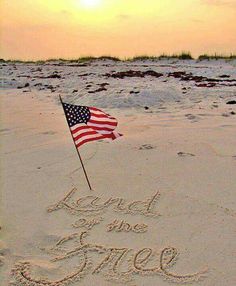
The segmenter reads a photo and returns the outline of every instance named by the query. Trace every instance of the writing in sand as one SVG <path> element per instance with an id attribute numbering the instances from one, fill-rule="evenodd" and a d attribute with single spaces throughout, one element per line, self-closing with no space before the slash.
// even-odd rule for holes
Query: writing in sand
<path id="1" fill-rule="evenodd" d="M 177 260 L 178 252 L 176 248 L 172 247 L 166 247 L 158 251 L 149 245 L 147 247 L 138 249 L 114 245 L 106 246 L 99 243 L 87 242 L 85 238 L 89 232 L 78 232 L 62 238 L 50 249 L 44 249 L 49 255 L 54 257 L 50 262 L 44 261 L 41 265 L 49 265 L 49 268 L 44 266 L 37 272 L 38 262 L 30 261 L 21 261 L 15 264 L 12 270 L 12 274 L 14 278 L 13 285 L 38 286 L 65 286 L 72 283 L 81 281 L 83 277 L 90 274 L 95 275 L 100 274 L 107 280 L 109 280 L 127 285 L 133 281 L 137 275 L 149 276 L 157 275 L 174 283 L 190 283 L 194 281 L 198 281 L 204 274 L 206 270 L 188 274 L 177 273 L 170 269 Z M 73 189 L 58 202 L 48 208 L 48 212 L 64 209 L 72 214 L 87 215 L 87 218 L 81 218 L 72 225 L 77 228 L 83 227 L 90 231 L 96 224 L 100 224 L 103 218 L 96 215 L 109 209 L 117 212 L 155 217 L 159 215 L 155 210 L 156 204 L 160 195 L 158 191 L 152 196 L 144 200 L 127 201 L 122 198 L 111 198 L 104 200 L 97 196 L 85 196 L 77 198 L 73 198 L 77 189 Z M 107 225 L 107 232 L 126 232 L 143 233 L 147 231 L 147 224 L 139 224 L 132 225 L 124 220 L 115 219 Z M 57 275 L 52 277 L 49 269 L 58 269 Z M 43 278 L 36 275 L 43 272 Z M 88 216 L 96 216 L 92 219 Z M 183 272 L 188 272 L 183 269 Z"/>
<path id="2" fill-rule="evenodd" d="M 78 198 L 79 199 L 71 200 L 77 189 L 74 188 L 63 198 L 58 202 L 48 208 L 48 212 L 57 211 L 55 210 L 64 209 L 68 211 L 73 214 L 93 215 L 98 214 L 105 211 L 110 207 L 117 212 L 133 214 L 138 214 L 146 216 L 150 216 L 155 217 L 160 215 L 154 210 L 158 199 L 159 199 L 160 193 L 156 192 L 152 197 L 145 200 L 140 200 L 129 202 L 122 198 L 114 198 L 112 197 L 102 202 L 98 196 L 94 196 L 90 195 Z"/>
<path id="3" fill-rule="evenodd" d="M 178 274 L 171 271 L 170 268 L 176 261 L 178 253 L 174 247 L 166 247 L 159 252 L 149 247 L 136 250 L 125 247 L 108 247 L 99 244 L 85 242 L 85 236 L 89 233 L 84 232 L 80 233 L 75 233 L 59 240 L 54 247 L 47 251 L 54 256 L 52 262 L 56 262 L 76 258 L 77 264 L 73 270 L 69 270 L 62 278 L 55 280 L 50 280 L 46 278 L 38 278 L 34 277 L 33 264 L 27 261 L 17 263 L 11 272 L 15 278 L 13 285 L 42 286 L 65 286 L 80 280 L 85 276 L 89 274 L 101 274 L 108 280 L 121 283 L 122 282 L 126 284 L 133 281 L 135 275 L 160 275 L 162 278 L 174 283 L 190 283 L 198 280 L 203 276 L 206 270 L 190 274 Z M 76 240 L 76 245 L 71 248 L 65 248 L 65 244 L 72 240 Z M 62 273 L 63 266 L 61 264 L 59 273 Z"/>

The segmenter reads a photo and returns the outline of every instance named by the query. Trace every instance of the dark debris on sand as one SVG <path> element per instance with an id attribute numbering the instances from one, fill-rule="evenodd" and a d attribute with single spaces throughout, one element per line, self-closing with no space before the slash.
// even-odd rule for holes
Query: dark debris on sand
<path id="1" fill-rule="evenodd" d="M 184 71 L 178 71 L 174 72 L 170 72 L 167 76 L 170 77 L 178 78 L 182 81 L 195 81 L 195 86 L 200 87 L 212 87 L 216 86 L 216 84 L 227 86 L 236 86 L 236 80 L 232 79 L 222 79 L 222 77 L 221 75 L 221 79 L 209 78 L 202 76 L 196 76 L 191 73 L 192 72 L 188 73 Z M 228 77 L 224 75 L 223 77 L 225 78 Z"/>
<path id="2" fill-rule="evenodd" d="M 236 100 L 231 100 L 226 103 L 227 104 L 236 104 Z"/>
<path id="3" fill-rule="evenodd" d="M 109 77 L 122 79 L 126 77 L 135 77 L 144 78 L 146 76 L 152 76 L 158 78 L 164 75 L 162 73 L 158 73 L 152 70 L 144 71 L 145 72 L 139 71 L 130 70 L 128 71 L 124 71 L 113 73 L 108 73 L 104 75 L 107 77 Z"/>
<path id="4" fill-rule="evenodd" d="M 173 77 L 181 80 L 182 81 L 194 81 L 196 86 L 199 87 L 206 87 L 208 88 L 213 87 L 217 85 L 228 86 L 236 86 L 236 80 L 234 79 L 228 79 L 229 75 L 220 75 L 218 79 L 216 78 L 209 78 L 202 76 L 194 75 L 190 72 L 191 73 L 188 73 L 184 71 L 174 71 L 176 72 L 171 72 L 167 73 L 167 77 Z M 113 72 L 105 74 L 104 76 L 119 79 L 123 79 L 126 77 L 136 77 L 143 78 L 146 76 L 151 76 L 157 78 L 161 77 L 165 74 L 151 70 L 143 71 L 132 70 L 128 70 L 128 71 Z"/>

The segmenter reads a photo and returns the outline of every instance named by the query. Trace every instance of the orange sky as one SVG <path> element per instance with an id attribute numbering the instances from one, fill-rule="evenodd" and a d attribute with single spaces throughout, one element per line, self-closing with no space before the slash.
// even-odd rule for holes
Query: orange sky
<path id="1" fill-rule="evenodd" d="M 1 10 L 1 51 L 0 58 L 22 59 L 73 58 L 88 55 L 98 56 L 103 55 L 111 55 L 125 57 L 147 54 L 152 55 L 158 55 L 163 52 L 168 53 L 187 51 L 191 51 L 194 56 L 204 53 L 236 53 L 236 0 L 32 0 L 0 0 Z"/>

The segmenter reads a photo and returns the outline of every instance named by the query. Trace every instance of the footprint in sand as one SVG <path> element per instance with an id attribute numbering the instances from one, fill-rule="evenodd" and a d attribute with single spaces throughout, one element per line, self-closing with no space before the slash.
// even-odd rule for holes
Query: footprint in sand
<path id="1" fill-rule="evenodd" d="M 47 132 L 43 132 L 40 134 L 47 135 L 53 135 L 57 133 L 53 131 L 45 131 Z"/>
<path id="2" fill-rule="evenodd" d="M 6 128 L 2 128 L 4 129 L 0 129 L 0 133 L 1 133 L 4 132 L 2 133 L 10 131 L 10 129 Z"/>
<path id="3" fill-rule="evenodd" d="M 192 120 L 196 120 L 197 118 L 195 115 L 191 114 L 185 114 L 185 117 L 187 117 L 187 119 Z"/>
<path id="4" fill-rule="evenodd" d="M 0 243 L 0 267 L 4 265 L 5 263 L 5 258 L 6 260 L 5 256 L 9 255 L 10 251 L 10 250 L 1 240 Z M 1 230 L 1 226 L 0 228 Z"/>
<path id="5" fill-rule="evenodd" d="M 200 118 L 192 114 L 185 114 L 185 116 L 189 121 L 190 119 L 191 123 L 193 123 L 198 122 Z"/>
<path id="6" fill-rule="evenodd" d="M 150 145 L 152 144 L 144 144 L 140 146 L 139 149 L 140 150 L 147 150 L 154 149 L 157 147 Z"/>
<path id="7" fill-rule="evenodd" d="M 182 157 L 186 157 L 190 156 L 191 157 L 195 156 L 195 154 L 183 152 L 178 152 L 178 154 L 177 152 L 178 156 Z"/>

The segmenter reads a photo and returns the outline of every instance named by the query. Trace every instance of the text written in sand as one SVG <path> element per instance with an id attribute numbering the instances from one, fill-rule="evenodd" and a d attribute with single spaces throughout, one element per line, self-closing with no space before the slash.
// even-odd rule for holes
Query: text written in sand
<path id="1" fill-rule="evenodd" d="M 54 247 L 47 251 L 55 256 L 51 261 L 55 263 L 66 260 L 71 259 L 76 256 L 79 263 L 75 268 L 75 270 L 70 272 L 66 275 L 56 280 L 43 279 L 34 277 L 32 269 L 33 265 L 29 262 L 21 262 L 17 263 L 12 271 L 16 281 L 16 285 L 39 286 L 65 286 L 80 280 L 85 276 L 89 274 L 101 274 L 108 280 L 116 282 L 122 282 L 126 284 L 134 280 L 135 275 L 139 275 L 148 276 L 159 275 L 165 279 L 175 283 L 190 283 L 194 281 L 198 281 L 204 274 L 207 270 L 203 270 L 195 273 L 187 274 L 180 274 L 172 272 L 170 269 L 176 261 L 178 253 L 174 247 L 167 247 L 159 251 L 156 250 L 149 247 L 136 250 L 132 248 L 122 247 L 117 247 L 113 246 L 109 247 L 99 244 L 85 242 L 85 236 L 89 233 L 85 232 L 81 232 L 65 237 L 59 240 Z M 72 248 L 65 248 L 63 245 L 71 240 L 76 240 L 76 246 Z M 92 258 L 92 254 L 97 255 Z"/>
<path id="2" fill-rule="evenodd" d="M 177 260 L 178 252 L 176 248 L 171 246 L 163 248 L 159 251 L 149 245 L 144 248 L 137 249 L 129 247 L 118 247 L 114 245 L 108 246 L 99 243 L 87 242 L 85 238 L 94 227 L 102 222 L 104 218 L 98 215 L 108 209 L 123 214 L 130 214 L 141 215 L 147 217 L 158 217 L 159 215 L 156 209 L 157 201 L 160 195 L 158 192 L 146 199 L 142 200 L 128 201 L 122 198 L 110 198 L 103 200 L 97 196 L 86 196 L 74 198 L 76 189 L 73 189 L 58 202 L 48 208 L 48 212 L 64 209 L 73 215 L 84 215 L 74 222 L 72 226 L 78 229 L 83 228 L 87 230 L 74 233 L 61 238 L 51 249 L 44 248 L 47 254 L 53 257 L 50 263 L 57 264 L 51 268 L 59 267 L 58 276 L 51 278 L 48 272 L 43 277 L 37 277 L 37 265 L 31 261 L 24 261 L 18 262 L 12 270 L 12 274 L 14 279 L 13 285 L 38 286 L 66 286 L 81 281 L 83 277 L 90 274 L 95 275 L 100 274 L 107 280 L 125 284 L 132 283 L 137 275 L 148 276 L 157 275 L 174 283 L 190 283 L 194 281 L 198 281 L 205 274 L 206 270 L 188 274 L 177 273 L 170 269 Z M 134 224 L 128 222 L 124 219 L 115 219 L 106 225 L 107 234 L 111 232 L 124 233 L 145 233 L 148 229 L 148 225 L 139 222 Z M 75 263 L 74 267 L 70 266 Z"/>
<path id="3" fill-rule="evenodd" d="M 114 220 L 114 221 L 108 224 L 107 226 L 107 230 L 108 232 L 112 231 L 119 232 L 129 232 L 131 231 L 135 233 L 143 233 L 147 231 L 148 226 L 145 224 L 138 223 L 133 225 L 123 220 Z"/>
<path id="4" fill-rule="evenodd" d="M 105 211 L 110 208 L 114 211 L 122 213 L 131 214 L 139 214 L 139 215 L 155 217 L 159 216 L 158 212 L 155 211 L 155 207 L 161 193 L 156 192 L 153 196 L 145 200 L 140 200 L 129 202 L 122 198 L 114 198 L 112 197 L 102 202 L 100 197 L 96 196 L 90 196 L 92 195 L 80 197 L 76 199 L 71 199 L 77 190 L 78 189 L 72 189 L 69 193 L 56 203 L 48 208 L 48 212 L 52 212 L 60 209 L 64 209 L 68 211 L 72 214 L 81 214 L 90 216 L 99 214 Z"/>

